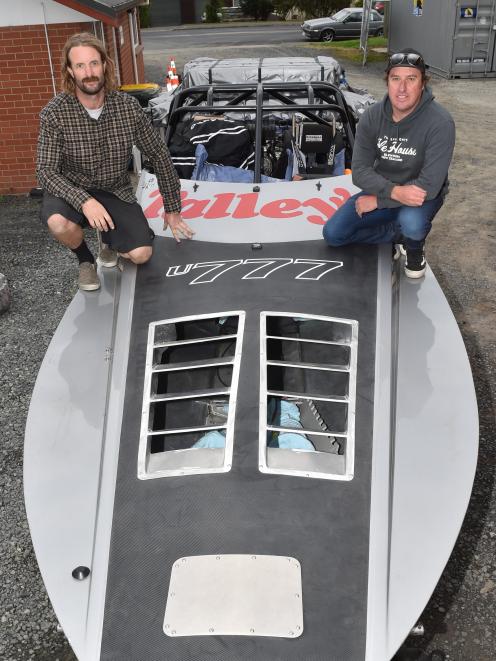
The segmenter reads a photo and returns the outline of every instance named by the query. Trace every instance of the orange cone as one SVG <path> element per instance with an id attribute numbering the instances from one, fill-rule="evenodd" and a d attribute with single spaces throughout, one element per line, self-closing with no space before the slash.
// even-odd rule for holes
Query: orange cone
<path id="1" fill-rule="evenodd" d="M 167 89 L 167 91 L 173 91 L 178 87 L 179 83 L 179 79 L 176 68 L 175 61 L 173 58 L 170 58 L 165 81 Z"/>

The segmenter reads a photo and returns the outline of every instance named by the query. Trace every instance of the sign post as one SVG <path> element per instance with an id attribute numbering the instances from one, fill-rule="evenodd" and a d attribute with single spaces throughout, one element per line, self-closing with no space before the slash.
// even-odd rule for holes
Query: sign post
<path id="1" fill-rule="evenodd" d="M 361 29 L 360 42 L 360 48 L 363 52 L 362 66 L 365 66 L 367 60 L 368 48 L 368 39 L 369 27 L 371 12 L 372 0 L 363 0 L 363 8 Z"/>

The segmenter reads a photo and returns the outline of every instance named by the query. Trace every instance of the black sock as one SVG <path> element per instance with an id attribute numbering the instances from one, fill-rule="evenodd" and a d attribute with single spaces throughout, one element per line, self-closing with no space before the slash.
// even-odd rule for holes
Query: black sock
<path id="1" fill-rule="evenodd" d="M 71 249 L 73 253 L 77 256 L 79 263 L 80 264 L 84 262 L 94 263 L 95 261 L 93 255 L 89 249 L 84 239 L 81 244 L 75 249 Z"/>

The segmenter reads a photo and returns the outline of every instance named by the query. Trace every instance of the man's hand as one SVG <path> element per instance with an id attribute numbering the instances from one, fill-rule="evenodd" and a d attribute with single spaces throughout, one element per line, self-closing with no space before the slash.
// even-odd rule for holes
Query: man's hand
<path id="1" fill-rule="evenodd" d="M 418 186 L 414 185 L 395 185 L 391 192 L 391 198 L 396 201 L 407 206 L 420 206 L 424 203 L 427 193 L 425 190 Z"/>
<path id="2" fill-rule="evenodd" d="M 357 214 L 361 217 L 363 213 L 367 213 L 373 211 L 377 208 L 377 196 L 373 195 L 361 195 L 356 199 L 355 204 L 355 209 Z"/>
<path id="3" fill-rule="evenodd" d="M 191 239 L 195 232 L 190 228 L 186 222 L 182 220 L 180 213 L 168 213 L 164 212 L 163 219 L 164 217 L 164 230 L 168 227 L 170 228 L 174 237 L 177 242 L 180 242 L 180 235 L 184 238 Z"/>
<path id="4" fill-rule="evenodd" d="M 114 228 L 114 224 L 111 217 L 105 207 L 94 198 L 91 198 L 82 204 L 82 209 L 83 213 L 88 220 L 90 226 L 101 231 L 107 231 Z"/>

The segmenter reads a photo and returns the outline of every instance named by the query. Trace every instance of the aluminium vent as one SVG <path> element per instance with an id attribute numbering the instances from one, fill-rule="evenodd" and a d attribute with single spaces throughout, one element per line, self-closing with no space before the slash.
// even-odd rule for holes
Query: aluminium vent
<path id="1" fill-rule="evenodd" d="M 261 472 L 338 480 L 352 480 L 354 469 L 354 448 L 358 321 L 294 313 L 262 312 L 260 322 L 261 385 L 260 396 L 259 448 L 259 468 Z"/>
<path id="2" fill-rule="evenodd" d="M 242 340 L 245 316 L 243 311 L 183 317 L 154 322 L 149 325 L 140 440 L 138 459 L 138 475 L 140 479 L 185 475 L 226 472 L 231 469 L 233 446 L 233 434 Z"/>

